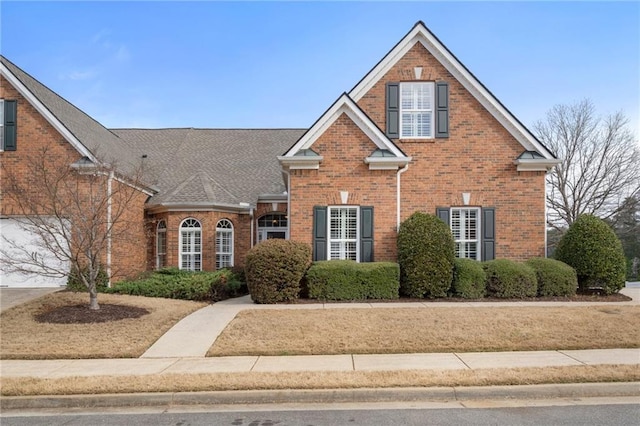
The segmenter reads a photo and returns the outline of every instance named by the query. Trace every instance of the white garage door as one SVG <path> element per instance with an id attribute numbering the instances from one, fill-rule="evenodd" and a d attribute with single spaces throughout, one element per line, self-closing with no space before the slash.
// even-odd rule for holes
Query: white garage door
<path id="1" fill-rule="evenodd" d="M 0 221 L 0 247 L 3 252 L 12 252 L 12 257 L 19 256 L 18 252 L 12 244 L 7 243 L 7 240 L 14 242 L 17 246 L 36 253 L 42 255 L 47 264 L 65 270 L 69 269 L 67 263 L 57 259 L 50 253 L 48 253 L 38 246 L 36 236 L 26 229 L 15 219 L 2 218 Z M 35 273 L 30 274 L 8 273 L 0 270 L 0 286 L 16 288 L 27 287 L 31 288 L 38 287 L 57 287 L 66 285 L 67 277 L 44 277 Z M 1 252 L 0 256 L 4 256 Z"/>

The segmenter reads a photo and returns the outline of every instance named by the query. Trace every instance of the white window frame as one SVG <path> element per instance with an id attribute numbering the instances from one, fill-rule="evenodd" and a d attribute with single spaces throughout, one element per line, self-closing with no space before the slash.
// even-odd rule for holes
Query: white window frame
<path id="1" fill-rule="evenodd" d="M 360 210 L 359 206 L 350 206 L 342 205 L 340 206 L 328 206 L 327 210 L 327 259 L 332 260 L 343 260 L 347 259 L 347 255 L 346 244 L 351 243 L 355 243 L 355 259 L 351 259 L 360 262 Z M 355 224 L 356 238 L 347 238 L 347 228 L 340 229 L 341 236 L 337 238 L 332 238 L 332 213 L 338 211 L 351 211 L 355 212 Z M 337 251 L 332 250 L 332 243 L 338 243 L 340 246 Z M 345 224 L 346 219 L 342 214 L 341 216 L 342 224 Z"/>
<path id="2" fill-rule="evenodd" d="M 478 207 L 452 207 L 450 210 L 450 227 L 456 244 L 455 253 L 457 258 L 467 258 L 480 261 L 481 259 L 481 209 Z M 471 219 L 467 213 L 474 211 L 476 215 L 475 218 L 476 227 L 475 232 L 475 238 L 468 238 L 467 231 Z M 466 249 L 467 244 L 472 244 L 476 243 L 476 257 L 468 257 L 469 250 Z M 457 222 L 460 225 L 459 234 L 457 238 L 454 228 Z M 454 219 L 454 212 L 459 212 L 459 219 Z"/>
<path id="3" fill-rule="evenodd" d="M 179 235 L 180 235 L 179 248 L 179 269 L 184 269 L 194 271 L 202 271 L 202 229 L 201 222 L 194 218 L 187 218 L 181 221 Z M 188 238 L 188 244 L 191 249 L 187 251 L 184 242 L 184 237 Z M 189 256 L 188 265 L 184 265 L 183 256 Z M 199 250 L 195 249 L 199 246 Z"/>
<path id="4" fill-rule="evenodd" d="M 232 221 L 225 218 L 218 221 L 216 225 L 216 237 L 215 241 L 216 249 L 216 270 L 235 266 L 234 265 L 234 229 Z M 228 244 L 224 244 L 223 238 L 227 238 Z"/>
<path id="5" fill-rule="evenodd" d="M 435 128 L 435 82 L 405 82 L 400 84 L 399 90 L 400 120 L 399 125 L 400 139 L 430 139 L 434 138 Z M 404 117 L 414 117 L 426 114 L 430 119 L 430 134 L 418 135 L 419 124 L 415 120 L 411 126 L 411 132 L 405 134 L 404 121 Z M 430 92 L 428 101 L 431 107 L 420 108 L 416 107 L 418 94 L 417 91 L 418 86 L 424 88 L 428 87 Z M 411 88 L 411 96 L 413 98 L 413 108 L 404 108 L 403 96 L 406 99 L 403 93 L 406 88 Z"/>
<path id="6" fill-rule="evenodd" d="M 157 223 L 156 232 L 156 269 L 161 269 L 167 266 L 166 263 L 167 236 L 167 228 L 165 220 L 161 220 Z"/>
<path id="7" fill-rule="evenodd" d="M 258 218 L 258 242 L 260 242 L 269 239 L 269 235 L 276 232 L 279 233 L 284 233 L 285 239 L 289 239 L 288 230 L 288 219 L 286 213 L 276 212 L 272 212 L 264 215 Z M 276 216 L 280 217 L 275 225 L 272 221 L 261 224 L 261 221 L 270 216 L 274 216 L 274 221 Z"/>

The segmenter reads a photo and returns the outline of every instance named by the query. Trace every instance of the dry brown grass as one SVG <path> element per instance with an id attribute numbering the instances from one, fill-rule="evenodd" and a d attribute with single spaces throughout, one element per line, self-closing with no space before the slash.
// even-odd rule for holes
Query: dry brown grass
<path id="1" fill-rule="evenodd" d="M 558 307 L 427 308 L 333 309 L 309 310 L 250 310 L 241 312 L 222 333 L 208 352 L 207 356 L 260 355 L 346 354 L 461 352 L 616 348 L 640 347 L 640 306 L 592 306 L 588 307 Z"/>
<path id="2" fill-rule="evenodd" d="M 147 309 L 150 313 L 139 318 L 91 324 L 53 324 L 36 322 L 34 316 L 57 307 L 82 303 L 88 303 L 88 295 L 84 293 L 58 292 L 9 309 L 0 314 L 0 359 L 50 359 L 73 358 L 111 358 L 138 357 L 175 323 L 188 314 L 207 304 L 186 301 L 119 295 L 99 294 L 99 303 L 129 305 Z"/>
<path id="3" fill-rule="evenodd" d="M 515 385 L 555 383 L 622 382 L 640 381 L 640 370 L 634 365 L 599 365 L 595 366 L 582 366 L 452 371 L 339 372 L 279 373 L 229 373 L 178 375 L 174 374 L 124 377 L 120 376 L 78 377 L 56 379 L 6 378 L 0 380 L 0 393 L 4 396 L 96 394 L 117 393 L 213 391 L 230 390 L 309 389 L 336 389 L 406 387 Z"/>

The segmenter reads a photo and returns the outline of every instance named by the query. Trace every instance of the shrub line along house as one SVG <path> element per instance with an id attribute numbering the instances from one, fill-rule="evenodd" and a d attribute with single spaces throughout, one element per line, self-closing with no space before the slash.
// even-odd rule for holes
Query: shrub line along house
<path id="1" fill-rule="evenodd" d="M 130 212 L 147 231 L 146 243 L 117 256 L 115 247 L 111 262 L 127 263 L 133 273 L 169 266 L 195 270 L 208 270 L 243 265 L 246 252 L 255 244 L 268 238 L 285 238 L 308 243 L 313 249 L 313 260 L 350 259 L 362 262 L 396 260 L 396 235 L 399 224 L 416 210 L 435 214 L 450 225 L 456 244 L 456 256 L 482 260 L 498 257 L 520 260 L 545 255 L 545 174 L 560 161 L 523 124 L 518 121 L 420 21 L 348 92 L 343 93 L 309 129 L 107 129 L 3 57 L 1 61 L 3 125 L 2 169 L 17 171 L 34 147 L 52 143 L 68 151 L 70 165 L 80 160 L 95 161 L 98 151 L 120 160 L 142 159 L 149 173 L 147 186 L 139 188 L 145 199 Z M 18 213 L 3 206 L 1 213 L 3 235 Z M 32 236 L 14 230 L 12 236 L 28 240 Z M 5 275 L 2 285 L 21 285 Z"/>

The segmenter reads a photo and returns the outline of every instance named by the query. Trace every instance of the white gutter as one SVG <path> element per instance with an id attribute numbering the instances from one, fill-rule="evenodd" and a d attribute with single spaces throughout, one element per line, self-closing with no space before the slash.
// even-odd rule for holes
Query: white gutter
<path id="1" fill-rule="evenodd" d="M 408 168 L 409 164 L 408 163 L 403 167 L 399 169 L 398 168 L 397 177 L 397 225 L 396 232 L 398 231 L 400 226 L 401 220 L 401 205 L 400 207 L 401 200 L 401 174 L 405 172 Z"/>
<path id="2" fill-rule="evenodd" d="M 107 243 L 106 270 L 109 281 L 108 282 L 108 287 L 111 287 L 112 246 L 112 235 L 111 231 L 112 223 L 112 182 L 114 178 L 114 173 L 112 170 L 109 174 L 107 181 L 107 197 L 108 195 L 107 204 Z"/>

